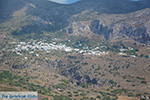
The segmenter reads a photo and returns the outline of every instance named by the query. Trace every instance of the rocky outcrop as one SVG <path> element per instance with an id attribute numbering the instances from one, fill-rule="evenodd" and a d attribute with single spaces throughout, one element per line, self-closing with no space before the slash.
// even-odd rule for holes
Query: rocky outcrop
<path id="1" fill-rule="evenodd" d="M 78 72 L 78 70 L 76 70 L 76 72 L 72 75 L 70 80 L 73 84 L 77 84 L 79 86 L 90 84 L 94 85 L 98 87 L 105 87 L 116 86 L 117 84 L 118 83 L 114 82 L 111 80 L 98 77 L 93 77 L 92 79 L 91 75 L 89 75 Z"/>
<path id="2" fill-rule="evenodd" d="M 109 29 L 108 26 L 104 26 L 103 24 L 100 24 L 100 20 L 96 20 L 92 21 L 90 26 L 90 30 L 96 34 L 101 35 L 103 35 L 107 41 L 108 40 L 110 39 L 110 34 L 113 33 L 113 29 Z"/>
<path id="3" fill-rule="evenodd" d="M 0 9 L 0 22 L 4 22 L 12 18 L 12 15 L 17 11 L 25 7 L 27 7 L 25 13 L 24 11 L 25 16 L 18 20 L 23 20 L 24 23 L 28 24 L 24 26 L 13 32 L 13 35 L 21 35 L 35 33 L 40 34 L 44 31 L 52 32 L 57 31 L 63 29 L 68 26 L 70 22 L 70 18 L 74 15 L 82 14 L 80 15 L 84 18 L 81 19 L 79 17 L 76 19 L 82 20 L 86 20 L 86 16 L 90 15 L 90 13 L 96 12 L 99 14 L 124 14 L 129 13 L 143 9 L 148 8 L 149 8 L 150 1 L 148 0 L 144 0 L 140 2 L 132 2 L 129 0 L 102 0 L 82 0 L 74 4 L 68 5 L 64 5 L 55 3 L 48 0 L 37 0 L 39 1 L 33 0 L 28 0 L 24 1 L 20 0 L 1 0 L 0 3 L 1 4 Z M 106 26 L 102 24 L 98 27 L 95 25 L 99 23 L 95 21 L 94 20 L 91 24 L 91 30 L 99 34 L 106 33 L 107 33 L 105 37 L 109 40 L 108 36 L 109 36 L 112 31 L 112 29 L 110 29 Z M 71 34 L 76 34 L 79 32 L 85 32 L 85 30 L 89 30 L 87 26 L 81 24 L 80 29 L 77 26 L 78 30 L 79 31 L 75 31 L 73 27 L 69 28 L 68 33 Z M 91 12 L 86 14 L 83 16 L 82 12 L 87 11 L 87 10 L 91 10 Z M 28 19 L 26 20 L 23 18 L 27 17 L 28 15 Z M 94 31 L 98 28 L 99 28 L 98 32 Z M 21 21 L 17 26 L 23 23 Z M 80 23 L 77 24 L 80 25 Z M 90 18 L 93 19 L 95 18 Z"/>
<path id="4" fill-rule="evenodd" d="M 29 65 L 23 64 L 21 64 L 17 65 L 19 64 L 15 65 L 15 64 L 11 67 L 14 69 L 21 69 L 29 67 Z"/>
<path id="5" fill-rule="evenodd" d="M 90 31 L 92 31 L 94 33 L 99 35 L 103 35 L 104 36 L 106 40 L 112 40 L 116 38 L 119 33 L 120 37 L 120 38 L 124 36 L 125 35 L 129 38 L 139 42 L 141 43 L 145 43 L 150 41 L 150 36 L 147 32 L 147 28 L 144 25 L 138 26 L 131 25 L 126 23 L 127 24 L 122 24 L 122 21 L 120 25 L 120 23 L 118 23 L 115 25 L 111 27 L 109 26 L 104 26 L 102 23 L 101 25 L 99 20 L 94 20 L 93 22 L 92 20 L 90 27 Z M 118 27 L 120 28 L 117 28 Z"/>
<path id="6" fill-rule="evenodd" d="M 127 14 L 115 15 L 109 14 L 101 15 L 96 18 L 97 19 L 81 22 L 83 21 L 77 22 L 73 22 L 71 26 L 72 27 L 68 29 L 69 33 L 75 35 L 89 36 L 89 37 L 92 36 L 86 33 L 92 33 L 103 37 L 108 41 L 112 41 L 118 39 L 125 38 L 129 39 L 142 43 L 150 44 L 150 28 L 149 30 L 150 24 L 147 23 L 150 23 L 150 9 L 145 9 L 143 10 Z M 87 30 L 84 30 L 85 29 Z"/>

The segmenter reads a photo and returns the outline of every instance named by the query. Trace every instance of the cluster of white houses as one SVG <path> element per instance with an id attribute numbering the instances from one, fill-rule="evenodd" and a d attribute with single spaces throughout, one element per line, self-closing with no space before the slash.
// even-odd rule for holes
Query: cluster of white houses
<path id="1" fill-rule="evenodd" d="M 45 43 L 41 41 L 37 41 L 33 40 L 32 41 L 25 43 L 27 42 L 18 42 L 17 45 L 13 50 L 15 52 L 16 52 L 17 55 L 22 55 L 21 52 L 23 51 L 27 51 L 30 53 L 28 54 L 33 54 L 34 52 L 38 50 L 43 51 L 47 51 L 47 53 L 51 52 L 51 50 L 61 50 L 66 52 L 70 52 L 83 53 L 85 55 L 96 55 L 101 56 L 99 55 L 104 55 L 108 54 L 108 52 L 102 51 L 102 52 L 98 50 L 97 51 L 98 46 L 96 49 L 88 50 L 90 49 L 84 50 L 86 49 L 82 50 L 84 49 L 81 50 L 77 48 L 75 48 L 67 47 L 67 46 L 60 43 L 61 44 L 56 44 L 55 42 L 51 43 Z M 39 55 L 37 54 L 36 54 L 37 56 Z"/>

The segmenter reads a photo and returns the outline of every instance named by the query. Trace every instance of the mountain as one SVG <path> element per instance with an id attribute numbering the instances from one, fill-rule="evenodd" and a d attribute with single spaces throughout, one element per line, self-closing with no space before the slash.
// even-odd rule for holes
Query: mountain
<path id="1" fill-rule="evenodd" d="M 150 78 L 150 31 L 150 0 L 144 0 L 137 1 L 129 0 L 80 0 L 77 2 L 69 4 L 62 4 L 50 1 L 51 0 L 0 0 L 0 91 L 37 91 L 39 95 L 39 100 L 125 100 L 149 100 L 150 98 L 149 90 Z"/>
<path id="2" fill-rule="evenodd" d="M 139 42 L 142 43 L 149 43 L 150 40 L 149 24 L 148 24 L 150 20 L 150 9 L 145 9 L 133 13 L 123 14 L 104 14 L 98 15 L 97 14 L 96 19 L 92 19 L 91 21 L 85 21 L 83 22 L 82 20 L 77 22 L 72 22 L 74 23 L 70 25 L 72 26 L 67 30 L 72 30 L 71 34 L 78 34 L 82 35 L 88 31 L 89 32 L 102 36 L 107 40 L 109 41 L 116 40 L 120 38 L 124 38 L 128 39 L 128 38 Z M 85 16 L 84 18 L 86 18 Z"/>
<path id="3" fill-rule="evenodd" d="M 149 32 L 147 28 L 147 24 L 143 23 L 143 21 L 138 21 L 140 18 L 148 23 L 149 22 L 145 19 L 149 20 L 149 10 L 148 10 L 150 3 L 148 0 L 138 1 L 140 2 L 135 2 L 128 0 L 96 0 L 93 1 L 89 0 L 82 0 L 73 4 L 67 5 L 59 4 L 46 0 L 38 0 L 40 1 L 32 0 L 25 0 L 27 1 L 19 0 L 9 0 L 5 1 L 1 0 L 0 3 L 2 5 L 0 11 L 1 17 L 0 22 L 5 22 L 6 20 L 10 20 L 14 17 L 20 16 L 18 20 L 23 20 L 13 25 L 15 26 L 19 26 L 20 30 L 16 28 L 16 29 L 11 31 L 12 35 L 19 35 L 35 33 L 36 34 L 43 34 L 43 31 L 50 32 L 57 32 L 63 29 L 63 32 L 67 32 L 66 27 L 70 25 L 72 25 L 72 16 L 75 15 L 77 16 L 73 20 L 78 18 L 79 17 L 87 18 L 86 22 L 88 23 L 91 22 L 91 25 L 88 26 L 89 30 L 87 31 L 92 32 L 98 34 L 103 34 L 106 39 L 107 40 L 111 40 L 118 37 L 115 36 L 118 36 L 127 35 L 127 37 L 139 42 L 144 43 L 148 43 L 149 41 Z M 106 13 L 106 17 L 108 16 L 112 16 L 113 18 L 105 18 L 106 23 L 104 24 L 110 24 L 108 25 L 103 25 L 104 21 L 100 21 L 104 19 L 99 17 Z M 131 23 L 136 23 L 141 25 L 136 29 L 133 27 L 137 27 Z M 89 19 L 86 17 L 90 14 L 93 14 L 91 19 Z M 85 21 L 85 19 L 80 18 L 79 21 Z M 122 28 L 116 29 L 119 24 Z M 23 25 L 20 25 L 21 22 L 27 24 Z M 22 14 L 17 14 L 17 12 L 20 13 L 24 13 L 24 15 Z M 117 20 L 116 19 L 114 14 L 116 14 Z M 70 28 L 71 31 L 74 28 Z M 127 17 L 129 14 L 130 18 Z M 134 16 L 137 20 L 135 21 Z M 147 9 L 143 11 L 142 9 Z M 139 11 L 137 12 L 135 14 L 135 11 Z M 110 36 L 111 33 L 111 38 Z"/>

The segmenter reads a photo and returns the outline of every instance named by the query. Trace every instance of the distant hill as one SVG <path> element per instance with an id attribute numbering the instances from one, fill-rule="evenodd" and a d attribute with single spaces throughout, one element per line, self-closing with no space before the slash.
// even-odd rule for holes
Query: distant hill
<path id="1" fill-rule="evenodd" d="M 0 3 L 1 4 L 0 9 L 0 22 L 6 23 L 5 22 L 5 21 L 12 20 L 12 18 L 17 18 L 17 16 L 20 16 L 19 19 L 15 19 L 21 21 L 19 22 L 14 24 L 19 27 L 13 30 L 10 32 L 14 35 L 24 35 L 28 34 L 29 35 L 32 33 L 39 34 L 43 34 L 44 31 L 49 32 L 60 32 L 60 30 L 63 32 L 69 31 L 65 29 L 68 26 L 72 23 L 72 16 L 77 15 L 83 14 L 85 16 L 81 16 L 85 18 L 87 17 L 87 16 L 96 12 L 96 14 L 95 15 L 91 15 L 93 19 L 86 20 L 87 22 L 93 20 L 92 24 L 89 31 L 93 31 L 95 33 L 95 30 L 93 25 L 97 24 L 98 22 L 95 23 L 94 19 L 96 19 L 98 15 L 105 14 L 120 14 L 124 16 L 124 14 L 133 13 L 131 12 L 139 11 L 139 14 L 142 13 L 143 9 L 149 8 L 150 6 L 150 2 L 149 0 L 145 0 L 137 2 L 135 2 L 128 0 L 80 0 L 80 1 L 73 4 L 67 5 L 60 4 L 56 3 L 46 0 L 17 0 L 1 0 Z M 102 31 L 101 29 L 99 33 L 95 34 L 105 34 L 106 41 L 107 40 L 111 40 L 108 34 L 114 34 L 111 27 L 111 30 L 109 26 L 102 25 L 101 28 L 106 28 Z M 139 23 L 143 25 L 144 26 L 139 26 L 140 28 L 139 30 L 135 30 L 134 34 L 137 36 L 136 34 L 142 34 L 147 37 L 149 37 L 149 34 L 143 22 Z M 129 37 L 131 36 L 133 28 L 123 26 L 123 30 L 128 30 L 126 31 L 121 31 L 120 29 L 120 34 L 125 34 Z M 143 42 L 149 41 L 149 39 L 144 40 L 140 40 L 144 38 L 136 38 L 138 39 L 133 39 L 138 41 Z M 133 21 L 135 16 L 137 15 L 132 15 L 132 19 L 128 15 L 129 19 L 126 16 L 126 20 L 131 20 Z M 21 15 L 14 13 L 16 12 L 24 12 L 24 15 L 20 14 Z M 122 20 L 122 17 L 121 16 L 118 18 Z M 147 18 L 149 19 L 149 15 L 147 14 Z M 113 22 L 112 24 L 116 25 L 116 21 L 115 23 Z M 110 17 L 113 15 L 109 15 Z M 108 31 L 107 29 L 106 27 L 108 27 Z M 142 33 L 138 33 L 141 32 L 142 30 Z M 133 34 L 132 36 L 135 37 Z M 82 19 L 79 20 L 82 21 Z M 84 13 L 87 12 L 89 13 Z M 145 27 L 144 29 L 142 28 Z"/>

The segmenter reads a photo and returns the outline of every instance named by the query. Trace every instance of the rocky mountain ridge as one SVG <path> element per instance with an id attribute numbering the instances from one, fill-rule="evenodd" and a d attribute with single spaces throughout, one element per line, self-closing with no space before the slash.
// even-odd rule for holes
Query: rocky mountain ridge
<path id="1" fill-rule="evenodd" d="M 17 28 L 11 31 L 12 36 L 13 35 L 27 35 L 32 36 L 29 34 L 33 33 L 38 34 L 42 34 L 45 32 L 56 32 L 56 34 L 60 32 L 66 32 L 66 31 L 70 34 L 77 35 L 81 33 L 84 37 L 85 36 L 91 37 L 91 33 L 93 33 L 97 35 L 102 36 L 108 41 L 116 39 L 122 37 L 130 38 L 136 41 L 149 44 L 149 19 L 149 7 L 150 2 L 148 0 L 138 1 L 140 2 L 135 2 L 128 0 L 121 0 L 123 1 L 117 0 L 96 0 L 92 1 L 88 0 L 82 0 L 76 3 L 68 5 L 65 5 L 59 4 L 45 0 L 41 0 L 37 1 L 33 0 L 25 0 L 27 1 L 19 0 L 9 0 L 5 1 L 1 0 L 1 7 L 0 14 L 2 15 L 0 21 L 4 23 L 3 24 L 7 23 L 5 21 L 9 19 L 9 20 L 13 20 L 13 18 L 18 18 L 16 17 L 20 16 L 19 19 L 15 19 L 21 21 L 13 25 L 14 27 L 19 26 L 20 26 L 17 30 Z M 20 11 L 20 9 L 24 9 L 26 6 L 26 10 L 23 11 L 23 17 L 20 12 L 15 16 L 11 16 L 13 15 L 18 11 Z M 71 20 L 74 15 L 74 19 L 73 24 Z M 86 25 L 81 25 L 83 24 L 82 21 Z M 67 30 L 64 28 L 69 27 Z M 27 23 L 25 24 L 22 23 Z"/>
<path id="2" fill-rule="evenodd" d="M 122 15 L 120 14 L 105 14 L 97 15 L 96 18 L 97 19 L 85 21 L 72 22 L 72 23 L 68 29 L 68 33 L 75 35 L 88 35 L 88 33 L 92 33 L 105 37 L 105 39 L 109 41 L 114 40 L 120 38 L 129 38 L 133 40 L 137 41 L 141 43 L 148 43 L 149 45 L 150 37 L 149 24 L 148 24 L 150 21 L 150 9 L 146 9 L 132 13 Z"/>
<path id="3" fill-rule="evenodd" d="M 78 2 L 73 4 L 67 5 L 58 4 L 47 0 L 0 0 L 0 24 L 0 78 L 0 90 L 3 91 L 19 88 L 18 91 L 38 91 L 40 100 L 44 99 L 57 100 L 70 100 L 74 99 L 93 100 L 120 100 L 125 99 L 130 100 L 150 98 L 149 90 L 150 80 L 150 44 L 150 32 L 150 1 L 146 0 L 135 2 L 130 1 L 132 0 L 81 0 Z M 1 88 L 4 84 L 6 88 Z"/>

